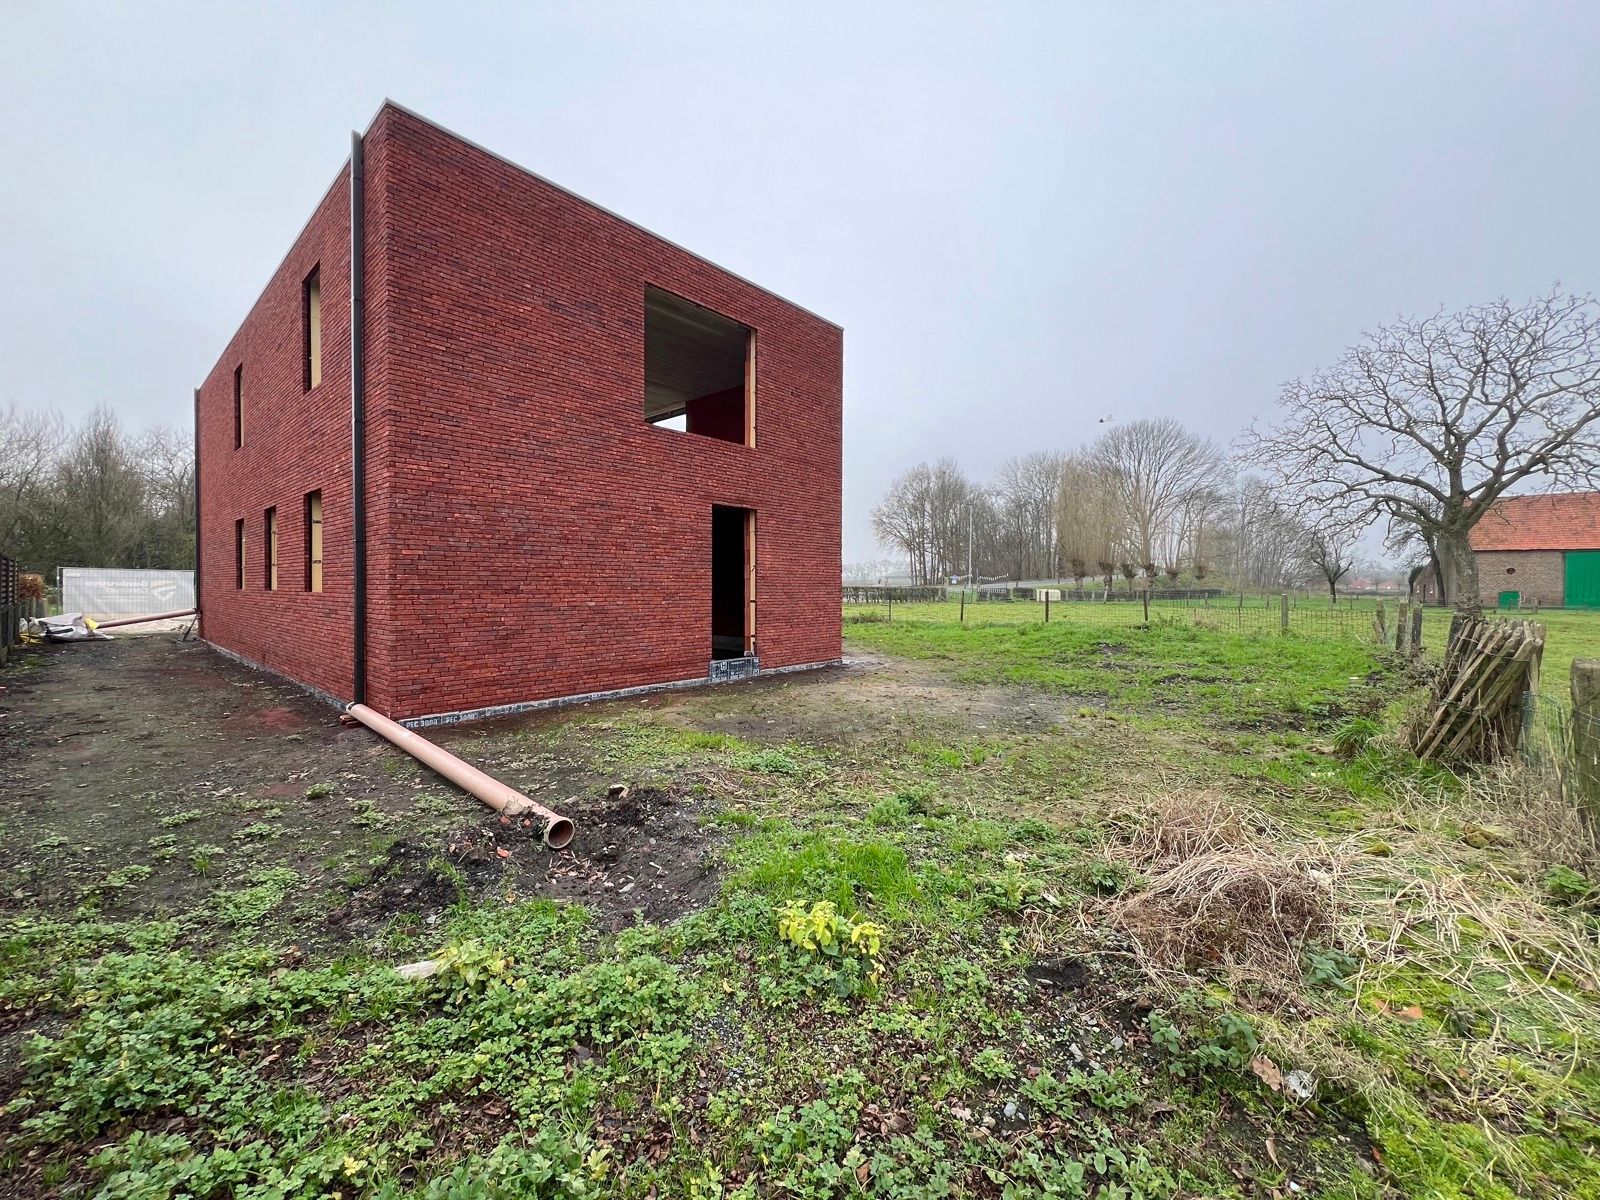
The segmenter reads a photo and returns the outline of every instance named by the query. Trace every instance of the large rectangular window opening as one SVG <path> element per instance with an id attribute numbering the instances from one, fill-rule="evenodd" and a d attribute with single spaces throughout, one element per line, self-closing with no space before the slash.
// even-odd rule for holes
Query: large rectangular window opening
<path id="1" fill-rule="evenodd" d="M 320 265 L 310 272 L 303 283 L 303 357 L 304 361 L 303 382 L 304 390 L 309 391 L 320 384 L 322 375 L 322 344 L 320 278 Z"/>
<path id="2" fill-rule="evenodd" d="M 276 590 L 278 585 L 278 527 L 276 507 L 271 507 L 265 510 L 264 528 L 264 583 L 267 590 Z"/>
<path id="3" fill-rule="evenodd" d="M 233 375 L 233 410 L 234 432 L 234 448 L 242 448 L 242 364 L 237 366 Z"/>
<path id="4" fill-rule="evenodd" d="M 235 523 L 236 575 L 236 588 L 241 590 L 245 587 L 246 567 L 246 524 L 244 518 L 238 518 Z"/>
<path id="5" fill-rule="evenodd" d="M 305 572 L 305 589 L 310 592 L 321 592 L 323 588 L 323 508 L 321 492 L 317 490 L 306 495 L 304 512 L 306 557 Z"/>
<path id="6" fill-rule="evenodd" d="M 645 289 L 645 417 L 652 425 L 754 446 L 755 332 L 749 327 L 661 289 Z"/>
<path id="7" fill-rule="evenodd" d="M 713 660 L 755 656 L 755 514 L 753 510 L 735 507 L 712 506 L 712 656 Z"/>

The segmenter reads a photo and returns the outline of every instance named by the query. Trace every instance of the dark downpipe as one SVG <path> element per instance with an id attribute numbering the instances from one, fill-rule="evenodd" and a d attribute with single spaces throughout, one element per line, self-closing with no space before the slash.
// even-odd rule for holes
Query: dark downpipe
<path id="1" fill-rule="evenodd" d="M 200 437 L 200 415 L 201 389 L 194 388 L 193 456 L 194 470 L 194 575 L 195 609 L 198 624 L 201 609 L 202 569 L 201 514 Z"/>
<path id="2" fill-rule="evenodd" d="M 353 566 L 353 702 L 364 705 L 366 696 L 367 652 L 366 529 L 364 476 L 364 163 L 362 135 L 353 131 L 350 166 L 351 234 L 351 329 Z"/>

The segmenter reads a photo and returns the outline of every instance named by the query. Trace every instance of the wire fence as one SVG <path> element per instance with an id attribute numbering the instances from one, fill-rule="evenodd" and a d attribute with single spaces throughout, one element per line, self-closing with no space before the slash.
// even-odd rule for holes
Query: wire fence
<path id="1" fill-rule="evenodd" d="M 1122 594 L 1115 598 L 1040 598 L 976 601 L 971 594 L 940 600 L 875 596 L 869 601 L 849 600 L 842 606 L 845 625 L 881 621 L 929 624 L 960 623 L 1014 625 L 1057 622 L 1112 626 L 1132 626 L 1152 622 L 1188 624 L 1241 635 L 1288 633 L 1321 641 L 1371 637 L 1376 607 L 1371 602 L 1330 605 L 1326 599 L 1289 596 L 1170 595 L 1158 592 Z"/>

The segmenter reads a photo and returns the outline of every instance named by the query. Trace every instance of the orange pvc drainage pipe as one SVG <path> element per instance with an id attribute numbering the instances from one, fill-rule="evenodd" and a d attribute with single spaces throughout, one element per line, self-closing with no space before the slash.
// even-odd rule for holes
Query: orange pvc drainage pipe
<path id="1" fill-rule="evenodd" d="M 499 781 L 416 733 L 385 717 L 363 704 L 352 704 L 345 710 L 349 715 L 505 816 L 514 817 L 532 814 L 544 820 L 543 842 L 552 849 L 559 850 L 570 844 L 575 832 L 574 822 Z"/>
<path id="2" fill-rule="evenodd" d="M 95 621 L 95 628 L 102 629 L 172 619 L 195 615 L 196 610 L 192 608 L 188 610 L 181 610 L 151 615 L 122 618 L 106 621 Z"/>

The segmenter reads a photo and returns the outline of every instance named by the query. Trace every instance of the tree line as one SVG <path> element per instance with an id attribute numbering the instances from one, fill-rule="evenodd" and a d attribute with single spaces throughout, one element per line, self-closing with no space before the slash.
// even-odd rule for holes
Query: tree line
<path id="1" fill-rule="evenodd" d="M 1481 589 L 1470 534 L 1503 495 L 1600 486 L 1600 307 L 1592 296 L 1556 289 L 1523 304 L 1504 300 L 1400 320 L 1367 335 L 1331 366 L 1283 387 L 1276 416 L 1247 430 L 1228 451 L 1168 418 L 1119 424 L 1081 451 L 1035 453 L 1011 459 L 991 484 L 970 481 L 952 459 L 917 466 L 894 481 L 871 516 L 879 542 L 902 553 L 920 584 L 965 579 L 1071 578 L 1111 587 L 1119 575 L 1128 583 L 1223 578 L 1240 587 L 1273 589 L 1321 577 L 1334 595 L 1363 534 L 1377 525 L 1411 568 L 1435 572 L 1443 599 L 1469 610 L 1478 607 Z"/>
<path id="2" fill-rule="evenodd" d="M 979 580 L 1072 579 L 1079 587 L 1143 587 L 1186 580 L 1205 587 L 1220 578 L 1253 588 L 1295 587 L 1316 571 L 1309 554 L 1315 532 L 1285 507 L 1262 479 L 1230 480 L 1229 458 L 1221 448 L 1169 418 L 1116 425 L 1081 452 L 1036 452 L 1008 460 L 990 484 L 969 479 L 952 459 L 919 465 L 895 480 L 871 516 L 877 537 L 903 554 L 917 583 L 927 584 L 968 579 L 969 567 Z"/>
<path id="3" fill-rule="evenodd" d="M 41 573 L 52 583 L 59 566 L 83 566 L 190 569 L 195 561 L 195 487 L 193 445 L 189 431 L 162 426 L 135 433 L 127 431 L 109 407 L 101 406 L 73 425 L 47 410 L 25 410 L 14 405 L 0 408 L 0 551 L 18 560 L 21 570 Z"/>

